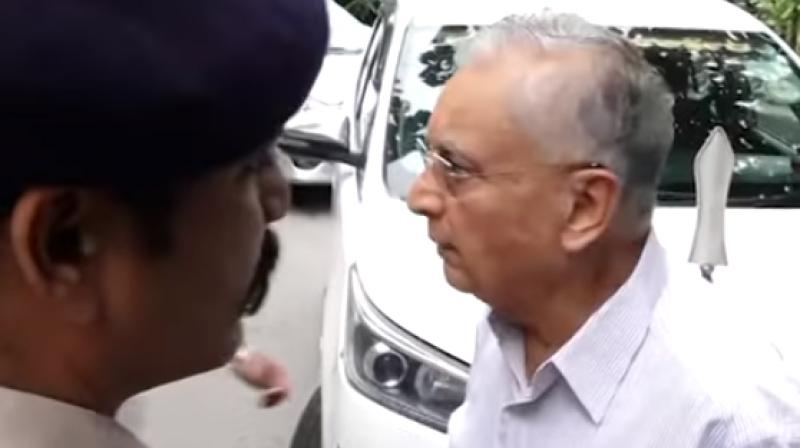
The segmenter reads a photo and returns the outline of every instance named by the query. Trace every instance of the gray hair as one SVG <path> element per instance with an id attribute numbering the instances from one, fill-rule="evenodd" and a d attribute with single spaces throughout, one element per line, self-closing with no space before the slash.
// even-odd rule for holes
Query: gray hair
<path id="1" fill-rule="evenodd" d="M 636 219 L 638 225 L 648 225 L 656 200 L 657 187 L 664 164 L 673 140 L 673 97 L 662 76 L 644 58 L 640 51 L 625 37 L 603 27 L 594 25 L 575 15 L 547 13 L 539 16 L 510 16 L 491 26 L 481 30 L 465 47 L 459 49 L 456 59 L 457 66 L 464 66 L 481 56 L 490 55 L 509 49 L 528 51 L 535 59 L 545 52 L 572 47 L 593 49 L 600 52 L 593 70 L 590 86 L 583 95 L 577 119 L 591 143 L 580 145 L 581 157 L 607 166 L 621 178 L 624 190 L 622 206 L 627 208 L 628 218 Z M 529 95 L 518 95 L 519 101 L 529 105 L 535 100 Z M 522 121 L 531 119 L 531 114 L 522 114 Z"/>

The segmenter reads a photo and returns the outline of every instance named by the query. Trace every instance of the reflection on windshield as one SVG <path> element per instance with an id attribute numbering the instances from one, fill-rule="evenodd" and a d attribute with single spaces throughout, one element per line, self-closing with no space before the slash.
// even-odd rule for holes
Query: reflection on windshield
<path id="1" fill-rule="evenodd" d="M 664 204 L 694 202 L 693 159 L 711 130 L 720 125 L 728 135 L 737 156 L 729 200 L 732 206 L 800 206 L 800 75 L 796 66 L 770 38 L 765 34 L 668 29 L 633 28 L 617 31 L 625 34 L 641 48 L 647 60 L 660 70 L 675 96 L 675 142 L 666 167 L 661 187 L 661 199 Z M 457 49 L 479 29 L 472 26 L 446 26 L 439 28 L 411 28 L 406 37 L 392 100 L 386 156 L 388 165 L 417 166 L 403 161 L 413 153 L 424 149 L 427 123 L 441 88 L 454 72 Z M 409 178 L 419 174 L 410 172 L 399 182 L 386 181 L 391 194 L 405 197 Z"/>

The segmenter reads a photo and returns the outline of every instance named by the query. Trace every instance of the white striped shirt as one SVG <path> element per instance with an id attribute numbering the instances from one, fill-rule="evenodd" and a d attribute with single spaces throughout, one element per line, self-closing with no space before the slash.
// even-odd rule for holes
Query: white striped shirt
<path id="1" fill-rule="evenodd" d="M 601 307 L 563 347 L 530 377 L 526 376 L 522 331 L 491 314 L 479 325 L 477 347 L 468 385 L 466 402 L 450 418 L 450 448 L 524 448 L 662 447 L 667 448 L 700 447 L 800 447 L 800 388 L 787 371 L 777 352 L 756 339 L 730 315 L 716 289 L 699 278 L 696 268 L 690 271 L 670 265 L 655 237 L 651 236 L 632 276 L 620 290 Z"/>

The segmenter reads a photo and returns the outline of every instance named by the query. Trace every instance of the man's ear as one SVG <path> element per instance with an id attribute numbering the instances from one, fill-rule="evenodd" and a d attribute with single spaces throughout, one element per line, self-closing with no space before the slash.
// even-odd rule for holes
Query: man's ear
<path id="1" fill-rule="evenodd" d="M 97 311 L 97 306 L 86 285 L 86 261 L 96 253 L 96 242 L 89 228 L 90 195 L 76 189 L 39 188 L 29 190 L 21 196 L 13 210 L 9 222 L 11 238 L 11 253 L 33 296 L 45 301 L 51 309 L 61 309 L 69 319 L 83 322 L 94 317 Z"/>
<path id="2" fill-rule="evenodd" d="M 571 253 L 580 252 L 599 238 L 608 229 L 616 214 L 622 191 L 622 186 L 618 177 L 609 170 L 602 168 L 592 168 L 577 171 L 571 174 L 570 181 L 571 192 L 573 196 L 572 207 L 568 216 L 565 228 L 562 234 L 562 246 Z"/>

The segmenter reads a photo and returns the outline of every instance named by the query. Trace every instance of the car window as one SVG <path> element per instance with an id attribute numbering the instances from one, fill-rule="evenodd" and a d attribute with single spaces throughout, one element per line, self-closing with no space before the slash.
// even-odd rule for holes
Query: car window
<path id="1" fill-rule="evenodd" d="M 729 136 L 735 152 L 735 167 L 729 201 L 731 206 L 800 206 L 800 74 L 796 65 L 767 34 L 670 29 L 634 28 L 618 31 L 624 33 L 641 48 L 645 56 L 664 76 L 675 97 L 675 141 L 666 166 L 660 189 L 661 205 L 682 205 L 694 202 L 693 159 L 712 129 L 720 125 Z M 427 124 L 433 107 L 444 83 L 449 79 L 455 69 L 454 59 L 459 45 L 463 45 L 480 28 L 473 26 L 412 27 L 408 30 L 398 67 L 387 133 L 387 164 L 420 167 L 418 163 L 407 163 L 408 159 L 418 159 L 420 151 L 424 149 Z M 402 198 L 407 194 L 408 182 L 397 182 L 387 179 L 387 186 L 391 194 Z"/>

